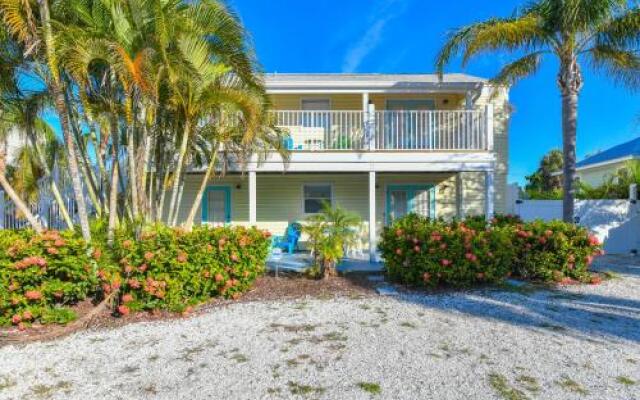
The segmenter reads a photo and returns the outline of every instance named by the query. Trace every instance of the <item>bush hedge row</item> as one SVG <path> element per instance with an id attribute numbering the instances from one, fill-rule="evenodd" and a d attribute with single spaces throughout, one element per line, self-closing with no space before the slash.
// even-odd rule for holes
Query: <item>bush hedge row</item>
<path id="1" fill-rule="evenodd" d="M 232 227 L 199 227 L 190 232 L 159 226 L 154 226 L 135 235 L 130 231 L 120 231 L 112 249 L 101 239 L 89 246 L 76 233 L 49 231 L 39 235 L 29 230 L 16 231 L 0 230 L 0 325 L 14 324 L 22 328 L 32 323 L 66 323 L 76 317 L 70 306 L 89 297 L 99 299 L 117 289 L 116 310 L 123 315 L 135 310 L 165 309 L 178 312 L 216 296 L 234 298 L 247 289 L 264 270 L 270 244 L 269 233 L 254 228 Z"/>
<path id="2" fill-rule="evenodd" d="M 601 246 L 596 237 L 590 234 L 586 229 L 559 221 L 546 222 L 540 221 L 525 223 L 513 216 L 497 216 L 488 223 L 483 216 L 470 218 L 462 222 L 449 222 L 428 219 L 417 215 L 408 215 L 384 229 L 379 247 L 385 261 L 387 273 L 392 280 L 411 285 L 467 287 L 475 284 L 500 282 L 508 276 L 515 275 L 526 279 L 567 283 L 576 281 L 585 282 L 596 282 L 599 278 L 588 271 L 594 257 L 602 253 Z"/>
<path id="3" fill-rule="evenodd" d="M 49 231 L 39 235 L 30 230 L 16 231 L 0 230 L 0 325 L 14 324 L 21 327 L 34 321 L 45 323 L 55 322 L 64 323 L 75 318 L 75 314 L 65 306 L 82 300 L 94 292 L 98 282 L 95 272 L 95 263 L 88 254 L 88 248 L 85 242 L 72 232 L 63 232 Z"/>

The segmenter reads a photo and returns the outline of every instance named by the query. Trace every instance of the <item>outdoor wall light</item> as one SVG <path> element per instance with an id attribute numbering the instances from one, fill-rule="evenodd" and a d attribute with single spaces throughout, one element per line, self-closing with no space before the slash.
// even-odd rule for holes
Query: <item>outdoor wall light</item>
<path id="1" fill-rule="evenodd" d="M 240 185 L 242 184 L 236 184 L 235 188 L 239 190 L 239 188 L 240 190 L 242 186 Z"/>
<path id="2" fill-rule="evenodd" d="M 449 99 L 444 99 L 443 102 L 443 104 L 447 105 L 448 103 L 449 105 Z"/>

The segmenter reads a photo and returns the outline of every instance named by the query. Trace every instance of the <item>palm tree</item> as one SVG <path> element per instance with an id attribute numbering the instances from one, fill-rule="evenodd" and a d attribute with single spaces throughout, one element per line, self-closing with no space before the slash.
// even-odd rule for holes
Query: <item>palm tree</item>
<path id="1" fill-rule="evenodd" d="M 640 83 L 640 57 L 638 50 L 640 43 L 640 9 L 626 0 L 537 0 L 516 12 L 512 18 L 495 18 L 458 29 L 450 37 L 437 56 L 436 65 L 437 71 L 442 75 L 444 68 L 456 54 L 462 53 L 462 62 L 464 66 L 471 58 L 481 53 L 502 50 L 525 53 L 520 58 L 505 66 L 492 81 L 495 85 L 510 85 L 538 70 L 545 56 L 554 55 L 560 64 L 557 81 L 562 97 L 563 167 L 563 220 L 573 223 L 575 188 L 577 116 L 579 94 L 583 86 L 582 64 L 587 62 L 596 72 L 601 72 L 615 81 L 630 87 L 637 87 Z"/>

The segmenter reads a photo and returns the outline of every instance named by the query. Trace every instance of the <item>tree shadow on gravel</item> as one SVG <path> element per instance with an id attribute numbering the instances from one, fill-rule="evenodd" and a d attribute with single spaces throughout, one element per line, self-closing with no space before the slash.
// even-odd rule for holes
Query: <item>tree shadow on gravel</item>
<path id="1" fill-rule="evenodd" d="M 559 335 L 567 335 L 587 340 L 603 340 L 617 338 L 636 342 L 640 342 L 640 301 L 592 294 L 582 294 L 559 290 L 543 290 L 530 292 L 520 291 L 487 290 L 460 292 L 455 294 L 437 295 L 400 295 L 399 300 L 446 312 L 455 312 L 524 327 L 542 332 L 552 332 Z M 610 338 L 597 337 L 604 335 Z"/>

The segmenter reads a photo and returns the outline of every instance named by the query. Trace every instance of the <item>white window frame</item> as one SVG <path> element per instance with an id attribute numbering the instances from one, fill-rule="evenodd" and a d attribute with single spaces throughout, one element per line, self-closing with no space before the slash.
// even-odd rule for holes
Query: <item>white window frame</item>
<path id="1" fill-rule="evenodd" d="M 301 185 L 302 202 L 301 206 L 303 215 L 315 215 L 319 213 L 310 213 L 306 212 L 305 203 L 306 199 L 305 194 L 305 187 L 313 186 L 317 187 L 322 186 L 328 186 L 330 189 L 330 199 L 329 197 L 330 205 L 333 207 L 335 203 L 334 187 L 332 183 L 322 182 L 308 182 Z M 310 199 L 316 199 L 315 197 Z"/>

